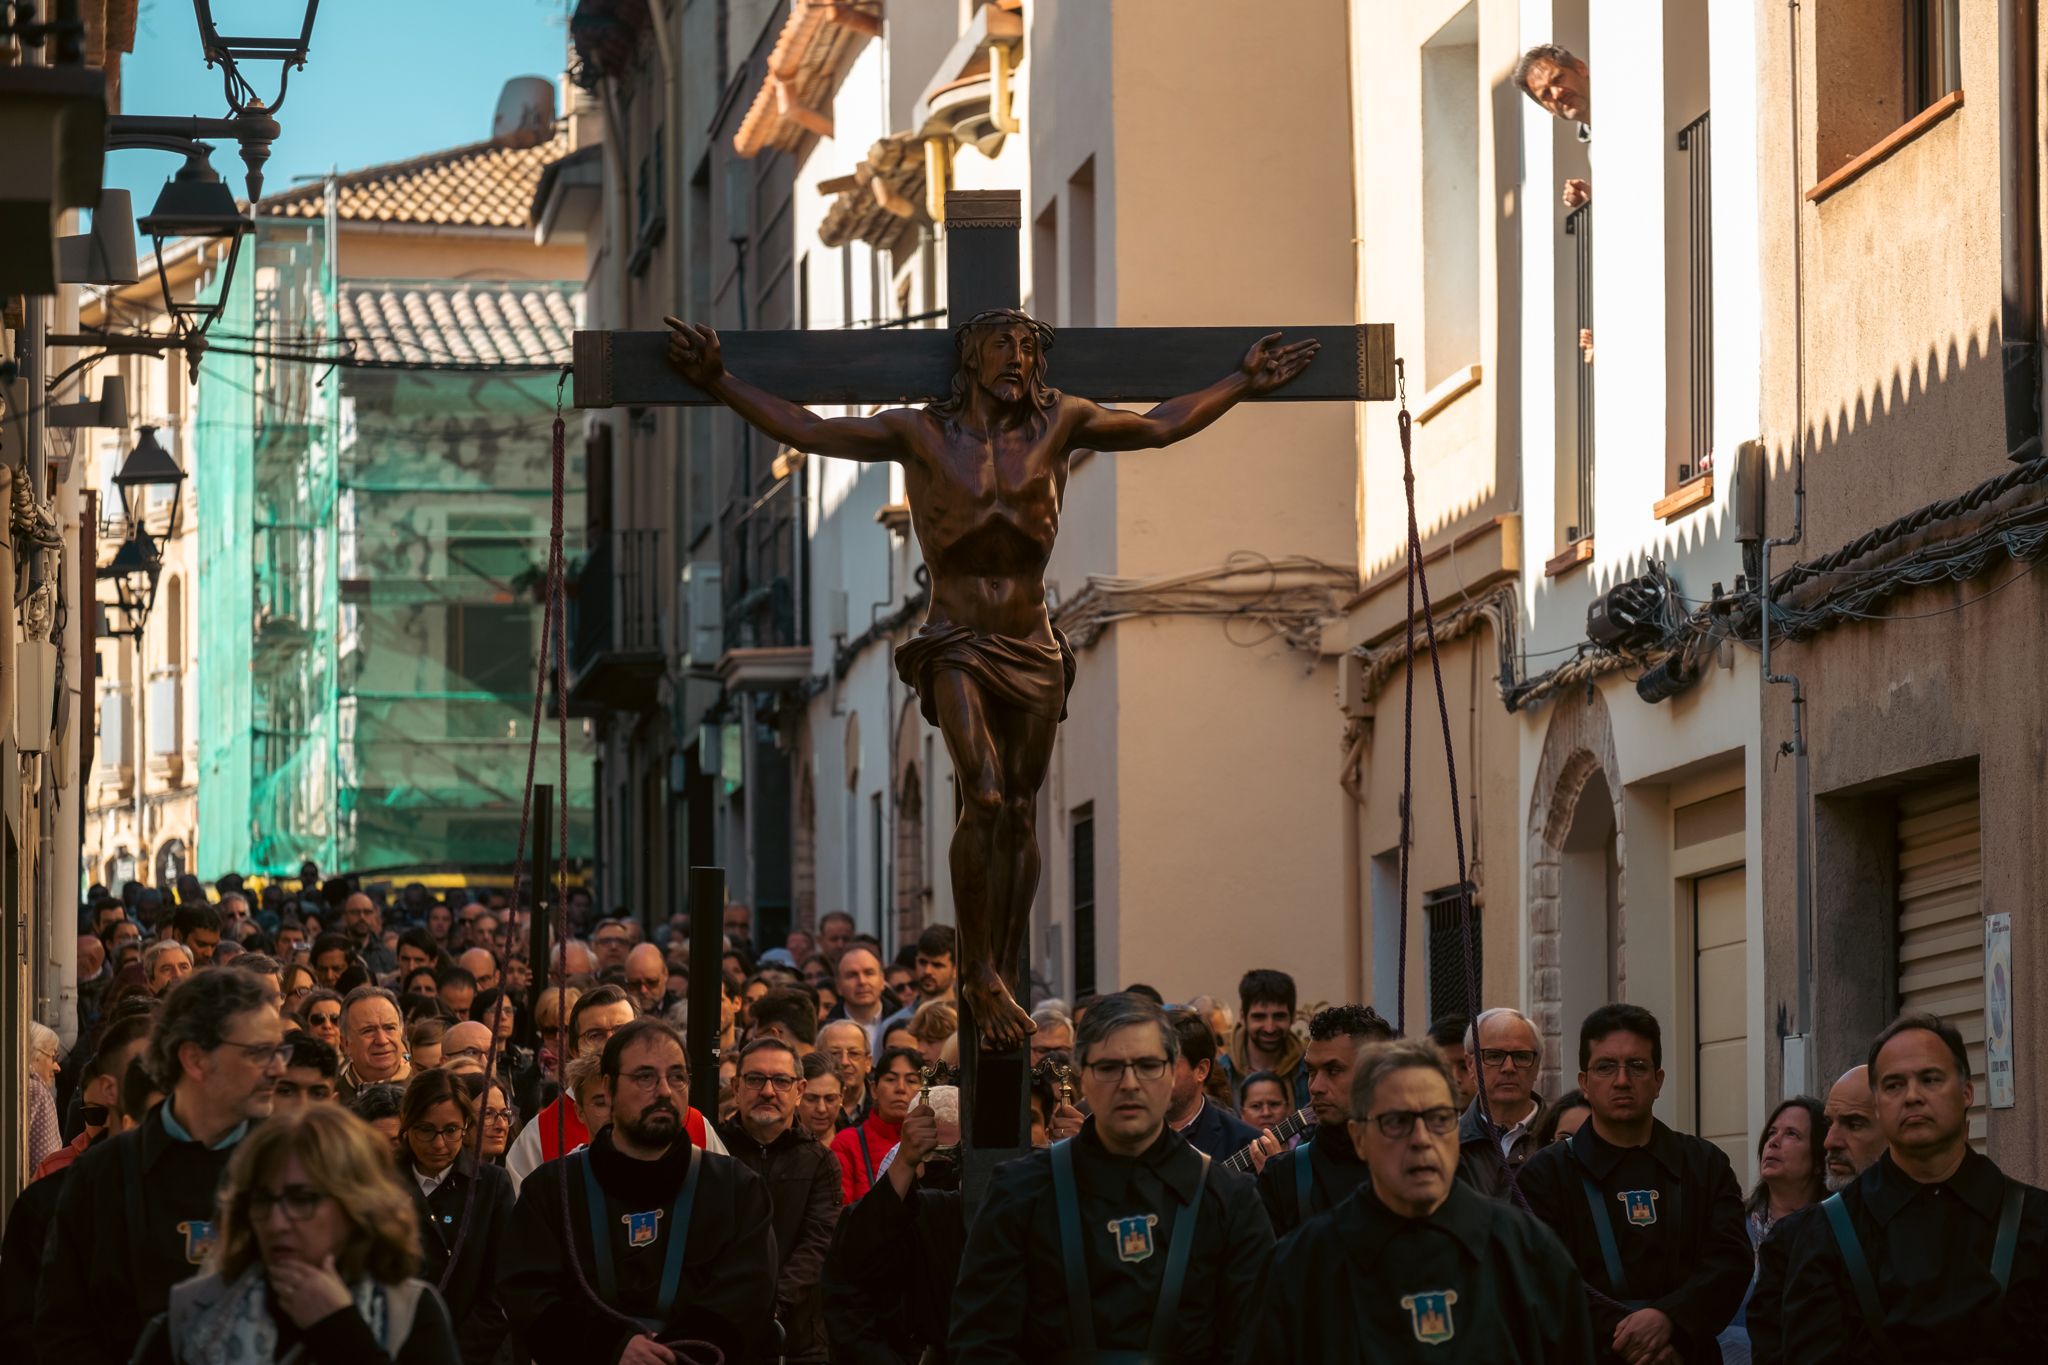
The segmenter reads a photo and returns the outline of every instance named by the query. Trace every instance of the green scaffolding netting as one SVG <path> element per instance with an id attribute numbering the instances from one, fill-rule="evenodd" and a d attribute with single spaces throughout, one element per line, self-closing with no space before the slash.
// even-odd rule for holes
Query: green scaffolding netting
<path id="1" fill-rule="evenodd" d="M 543 615 L 536 588 L 546 561 L 550 513 L 549 441 L 556 382 L 548 372 L 343 369 L 294 359 L 208 354 L 200 387 L 197 464 L 201 558 L 199 871 L 292 874 L 307 857 L 330 869 L 390 871 L 509 865 L 515 852 Z M 373 283 L 333 279 L 321 225 L 264 223 L 244 252 L 257 268 L 239 271 L 214 334 L 227 346 L 287 351 L 334 336 L 336 289 Z M 572 720 L 568 802 L 572 858 L 588 856 L 592 838 L 590 741 Z M 573 452 L 565 517 L 573 559 L 583 524 L 581 452 Z M 544 719 L 537 781 L 555 782 L 559 766 L 552 724 Z M 493 285 L 494 289 L 574 291 L 573 284 Z"/>

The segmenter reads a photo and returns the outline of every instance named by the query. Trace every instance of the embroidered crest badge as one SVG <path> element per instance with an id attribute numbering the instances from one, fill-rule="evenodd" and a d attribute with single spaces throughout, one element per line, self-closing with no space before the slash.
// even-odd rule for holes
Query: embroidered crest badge
<path id="1" fill-rule="evenodd" d="M 1451 1309 L 1459 1297 L 1455 1290 L 1440 1290 L 1404 1296 L 1398 1302 L 1410 1315 L 1412 1332 L 1418 1342 L 1428 1345 L 1442 1344 L 1451 1340 L 1455 1333 Z"/>
<path id="2" fill-rule="evenodd" d="M 189 1264 L 200 1265 L 214 1248 L 217 1236 L 215 1223 L 207 1220 L 191 1220 L 178 1223 L 175 1229 L 183 1236 L 185 1257 Z"/>
<path id="3" fill-rule="evenodd" d="M 1627 1220 L 1631 1225 L 1644 1226 L 1653 1225 L 1658 1221 L 1656 1203 L 1660 1193 L 1655 1190 L 1630 1190 L 1618 1193 L 1615 1197 L 1624 1204 Z"/>
<path id="4" fill-rule="evenodd" d="M 1157 1214 L 1140 1214 L 1109 1221 L 1107 1226 L 1115 1238 L 1119 1257 L 1122 1261 L 1130 1263 L 1142 1262 L 1154 1253 L 1153 1229 L 1158 1220 Z"/>
<path id="5" fill-rule="evenodd" d="M 628 1245 L 632 1248 L 639 1248 L 651 1245 L 657 1240 L 659 1233 L 659 1221 L 663 1213 L 661 1209 L 623 1215 L 621 1219 L 628 1227 Z"/>

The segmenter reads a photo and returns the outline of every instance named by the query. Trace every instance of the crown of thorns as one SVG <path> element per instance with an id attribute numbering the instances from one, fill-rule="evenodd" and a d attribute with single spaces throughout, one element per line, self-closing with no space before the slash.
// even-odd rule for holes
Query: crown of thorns
<path id="1" fill-rule="evenodd" d="M 1042 353 L 1050 350 L 1055 342 L 1054 328 L 1017 309 L 1001 308 L 982 311 L 974 315 L 955 330 L 956 348 L 963 345 L 970 328 L 999 324 L 1019 324 L 1029 328 L 1037 341 Z"/>

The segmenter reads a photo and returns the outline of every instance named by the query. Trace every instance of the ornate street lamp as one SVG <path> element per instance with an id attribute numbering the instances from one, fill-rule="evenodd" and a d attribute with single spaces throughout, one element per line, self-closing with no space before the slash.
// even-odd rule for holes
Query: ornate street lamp
<path id="1" fill-rule="evenodd" d="M 173 516 L 166 538 L 176 535 L 177 511 L 180 504 L 178 492 L 187 474 L 155 438 L 156 427 L 146 425 L 139 428 L 139 441 L 112 480 L 122 495 L 127 520 L 131 526 L 140 526 L 146 509 L 144 503 L 146 488 L 166 487 L 172 490 Z"/>
<path id="2" fill-rule="evenodd" d="M 221 36 L 212 13 L 211 0 L 194 0 L 204 56 L 209 67 L 222 66 L 229 106 L 238 115 L 255 106 L 274 113 L 284 100 L 289 73 L 305 65 L 319 0 L 307 0 L 302 26 L 296 37 Z M 239 61 L 277 61 L 280 65 L 277 96 L 265 106 L 253 86 L 239 71 Z"/>
<path id="3" fill-rule="evenodd" d="M 210 165 L 210 148 L 194 142 L 184 166 L 164 186 L 150 214 L 141 219 L 136 226 L 154 242 L 156 267 L 165 306 L 179 334 L 204 334 L 225 308 L 243 236 L 254 230 L 254 222 L 240 211 L 233 194 Z M 177 301 L 168 278 L 165 259 L 168 240 L 179 237 L 228 239 L 230 245 L 216 302 Z"/>

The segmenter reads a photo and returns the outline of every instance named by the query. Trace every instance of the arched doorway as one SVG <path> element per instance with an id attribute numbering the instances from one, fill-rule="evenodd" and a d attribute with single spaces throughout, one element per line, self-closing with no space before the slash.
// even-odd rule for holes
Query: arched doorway
<path id="1" fill-rule="evenodd" d="M 893 762 L 895 818 L 894 840 L 896 944 L 913 944 L 927 922 L 927 901 L 924 847 L 924 781 L 918 746 L 921 734 L 920 715 L 914 701 L 907 701 L 897 719 Z"/>
<path id="2" fill-rule="evenodd" d="M 1600 1003 L 1625 997 L 1625 827 L 1611 722 L 1604 698 L 1596 689 L 1572 694 L 1554 706 L 1532 797 L 1528 828 L 1530 979 L 1529 999 L 1543 1043 L 1542 1088 L 1557 1094 L 1563 1077 L 1576 1071 L 1577 1030 L 1585 1015 Z"/>

